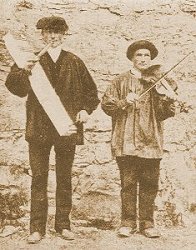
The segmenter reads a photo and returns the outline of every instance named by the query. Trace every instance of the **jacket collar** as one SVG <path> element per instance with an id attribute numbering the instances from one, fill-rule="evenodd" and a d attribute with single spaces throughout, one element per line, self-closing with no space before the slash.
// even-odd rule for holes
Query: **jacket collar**
<path id="1" fill-rule="evenodd" d="M 135 75 L 133 76 L 139 79 L 143 78 L 142 77 L 142 75 L 140 71 L 134 68 L 134 67 L 131 63 L 130 71 L 132 75 Z"/>

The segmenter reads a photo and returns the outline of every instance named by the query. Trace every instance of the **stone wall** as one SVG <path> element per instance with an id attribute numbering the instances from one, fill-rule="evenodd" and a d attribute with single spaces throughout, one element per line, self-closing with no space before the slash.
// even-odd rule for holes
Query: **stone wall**
<path id="1" fill-rule="evenodd" d="M 29 201 L 30 177 L 27 173 L 29 168 L 28 161 L 28 147 L 24 139 L 25 125 L 25 100 L 12 95 L 6 90 L 4 83 L 6 76 L 9 71 L 12 60 L 6 50 L 2 38 L 5 33 L 9 31 L 20 39 L 27 40 L 36 51 L 41 47 L 39 32 L 35 28 L 35 23 L 40 17 L 53 14 L 63 16 L 66 20 L 70 28 L 64 46 L 68 50 L 75 53 L 83 59 L 97 84 L 100 98 L 111 80 L 120 73 L 129 69 L 129 62 L 126 56 L 126 49 L 131 42 L 140 39 L 148 39 L 156 44 L 160 52 L 155 63 L 163 63 L 167 68 L 179 61 L 182 57 L 195 48 L 196 31 L 195 18 L 196 5 L 194 1 L 168 0 L 164 1 L 152 0 L 145 1 L 117 0 L 110 1 L 100 0 L 52 0 L 38 1 L 1 0 L 0 47 L 0 97 L 1 117 L 0 128 L 1 132 L 0 141 L 0 184 L 8 186 L 12 184 L 20 186 L 26 193 Z M 120 216 L 120 186 L 119 173 L 114 160 L 112 160 L 110 149 L 111 121 L 98 106 L 85 128 L 85 146 L 78 146 L 73 169 L 73 218 L 83 220 L 100 227 L 109 228 L 117 224 Z M 186 114 L 182 113 L 175 117 L 168 119 L 165 123 L 165 151 L 161 166 L 160 189 L 156 202 L 157 207 L 156 220 L 158 225 L 188 225 L 190 221 L 190 213 L 194 213 L 196 204 L 194 184 L 196 180 L 195 169 L 195 109 Z M 179 94 L 195 108 L 194 102 L 196 95 L 195 79 L 196 75 L 195 54 L 181 64 L 174 71 L 179 84 Z M 51 166 L 48 191 L 50 200 L 51 213 L 53 214 L 55 173 L 54 168 L 54 154 L 52 150 L 51 159 Z"/>

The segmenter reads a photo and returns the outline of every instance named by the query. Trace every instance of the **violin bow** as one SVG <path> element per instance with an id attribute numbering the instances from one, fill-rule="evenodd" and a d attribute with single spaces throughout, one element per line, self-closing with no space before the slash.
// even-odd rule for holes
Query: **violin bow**
<path id="1" fill-rule="evenodd" d="M 158 84 L 158 82 L 162 79 L 168 74 L 175 68 L 183 61 L 195 51 L 191 51 L 191 52 L 182 58 L 178 63 L 173 66 L 167 71 L 156 81 L 155 82 L 155 83 L 142 93 L 139 97 L 139 99 L 141 98 L 146 94 Z"/>

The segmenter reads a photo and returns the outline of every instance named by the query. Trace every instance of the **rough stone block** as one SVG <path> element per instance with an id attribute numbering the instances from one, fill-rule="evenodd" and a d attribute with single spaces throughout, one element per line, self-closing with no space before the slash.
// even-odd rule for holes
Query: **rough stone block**
<path id="1" fill-rule="evenodd" d="M 73 207 L 72 213 L 72 217 L 75 218 L 79 219 L 86 220 L 88 221 L 90 225 L 98 228 L 107 229 L 115 227 L 119 223 L 121 204 L 119 197 L 101 194 L 96 192 L 93 192 L 83 196 L 77 206 Z"/>

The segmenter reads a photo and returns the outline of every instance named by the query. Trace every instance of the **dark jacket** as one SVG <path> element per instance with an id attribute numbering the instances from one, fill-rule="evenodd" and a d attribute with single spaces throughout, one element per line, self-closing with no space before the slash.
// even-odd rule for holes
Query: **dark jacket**
<path id="1" fill-rule="evenodd" d="M 48 78 L 51 84 L 55 90 L 71 119 L 75 122 L 77 113 L 81 110 L 86 110 L 90 115 L 95 110 L 99 102 L 97 95 L 97 88 L 83 61 L 74 54 L 62 50 L 56 63 L 53 62 L 49 54 L 45 53 L 40 59 L 40 63 Z M 27 115 L 26 128 L 26 140 L 29 141 L 33 140 L 45 142 L 46 141 L 53 142 L 57 140 L 65 139 L 77 144 L 83 144 L 83 128 L 82 124 L 77 124 L 77 134 L 63 138 L 59 136 L 57 131 L 43 109 L 31 88 L 27 73 L 24 69 L 19 69 L 15 63 L 12 67 L 5 84 L 9 91 L 15 95 L 22 97 L 28 96 L 26 104 Z"/>

